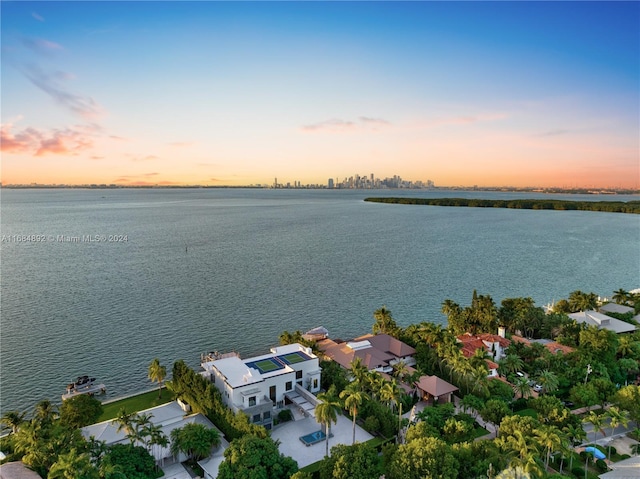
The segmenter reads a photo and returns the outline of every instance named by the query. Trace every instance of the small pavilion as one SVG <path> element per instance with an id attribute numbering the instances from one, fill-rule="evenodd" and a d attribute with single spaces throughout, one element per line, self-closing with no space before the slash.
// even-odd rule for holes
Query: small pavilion
<path id="1" fill-rule="evenodd" d="M 457 387 L 438 377 L 425 375 L 420 378 L 416 385 L 422 396 L 422 399 L 430 403 L 447 403 L 452 401 L 452 394 L 459 390 Z"/>

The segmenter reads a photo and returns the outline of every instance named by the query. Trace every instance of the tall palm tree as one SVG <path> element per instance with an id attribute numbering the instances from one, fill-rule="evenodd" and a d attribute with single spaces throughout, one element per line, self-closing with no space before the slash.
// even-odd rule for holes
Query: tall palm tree
<path id="1" fill-rule="evenodd" d="M 0 424 L 11 428 L 13 435 L 18 431 L 20 427 L 25 421 L 26 412 L 12 411 L 6 411 L 0 419 Z"/>
<path id="2" fill-rule="evenodd" d="M 402 390 L 398 385 L 397 381 L 393 380 L 394 381 L 387 381 L 384 385 L 380 392 L 380 396 L 381 400 L 387 403 L 391 408 L 393 404 L 397 407 L 399 420 L 398 425 L 398 431 L 399 433 L 401 428 L 402 412 L 402 401 L 401 403 Z"/>
<path id="3" fill-rule="evenodd" d="M 154 358 L 148 369 L 148 378 L 153 382 L 158 382 L 159 386 L 159 393 L 158 398 L 161 398 L 162 383 L 166 377 L 166 367 L 160 364 L 159 358 Z"/>
<path id="4" fill-rule="evenodd" d="M 317 398 L 320 402 L 315 406 L 315 419 L 321 424 L 325 426 L 326 442 L 326 456 L 329 457 L 329 440 L 331 433 L 331 424 L 337 422 L 337 414 L 341 407 L 340 403 L 336 397 L 336 391 L 335 386 L 332 385 L 327 392 L 318 394 Z"/>
<path id="5" fill-rule="evenodd" d="M 405 361 L 401 360 L 396 363 L 392 365 L 393 373 L 392 371 L 392 376 L 398 380 L 403 380 L 408 373 L 409 371 L 408 367 Z"/>
<path id="6" fill-rule="evenodd" d="M 627 411 L 621 411 L 617 406 L 611 406 L 604 414 L 605 418 L 609 418 L 609 427 L 611 428 L 611 432 L 608 450 L 608 457 L 610 460 L 611 444 L 611 440 L 615 431 L 615 428 L 622 425 L 626 428 L 629 422 L 628 415 Z"/>
<path id="7" fill-rule="evenodd" d="M 133 446 L 135 439 L 134 429 L 136 413 L 127 413 L 124 405 L 118 412 L 116 419 L 114 421 L 117 425 L 116 431 L 119 432 L 123 431 Z"/>
<path id="8" fill-rule="evenodd" d="M 85 453 L 78 453 L 77 449 L 73 448 L 68 453 L 60 454 L 55 462 L 51 467 L 47 477 L 50 479 L 75 479 L 79 478 L 88 479 L 99 479 L 99 475 L 98 471 L 91 463 L 89 454 Z"/>
<path id="9" fill-rule="evenodd" d="M 359 384 L 355 381 L 347 386 L 344 390 L 340 392 L 339 396 L 344 402 L 344 407 L 349 411 L 352 416 L 353 426 L 353 431 L 352 444 L 355 444 L 356 428 L 356 419 L 359 407 L 366 400 L 367 396 L 360 388 Z"/>
<path id="10" fill-rule="evenodd" d="M 553 426 L 542 425 L 533 431 L 537 441 L 542 447 L 546 449 L 545 466 L 545 470 L 548 466 L 551 453 L 553 452 L 561 446 L 562 439 L 562 434 L 557 428 Z"/>
<path id="11" fill-rule="evenodd" d="M 602 432 L 604 436 L 604 432 L 602 428 L 603 422 L 603 416 L 598 414 L 594 411 L 590 411 L 588 415 L 582 419 L 582 423 L 589 423 L 593 425 L 594 431 L 594 444 L 596 440 L 596 435 L 598 431 Z"/>
<path id="12" fill-rule="evenodd" d="M 133 421 L 133 425 L 134 435 L 135 439 L 142 442 L 148 447 L 148 442 L 147 438 L 150 434 L 151 429 L 154 425 L 152 421 L 153 414 L 149 413 L 140 413 L 135 415 Z"/>

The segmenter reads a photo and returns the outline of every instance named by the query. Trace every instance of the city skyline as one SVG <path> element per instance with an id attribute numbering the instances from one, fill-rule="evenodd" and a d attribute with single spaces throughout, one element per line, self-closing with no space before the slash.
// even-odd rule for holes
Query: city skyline
<path id="1" fill-rule="evenodd" d="M 242 186 L 272 184 L 275 177 L 302 184 L 326 185 L 329 177 L 339 182 L 359 171 L 375 172 L 381 178 L 396 176 L 439 186 L 640 188 L 640 92 L 640 5 L 636 2 L 186 2 L 151 2 L 2 2 L 2 184 L 74 184 Z"/>

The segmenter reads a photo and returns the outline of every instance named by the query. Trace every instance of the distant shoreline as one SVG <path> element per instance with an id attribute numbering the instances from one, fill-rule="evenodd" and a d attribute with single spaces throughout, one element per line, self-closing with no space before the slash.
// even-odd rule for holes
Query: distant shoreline
<path id="1" fill-rule="evenodd" d="M 330 188 L 322 185 L 284 186 L 275 188 L 267 185 L 131 185 L 97 184 L 62 185 L 58 184 L 0 184 L 0 190 L 5 189 L 52 189 L 103 190 L 132 189 L 257 189 L 280 190 L 318 190 L 341 191 L 352 190 L 367 191 L 427 191 L 431 192 L 440 191 L 485 192 L 516 193 L 559 194 L 592 195 L 640 195 L 640 190 L 629 188 L 606 188 L 596 189 L 592 188 L 526 187 L 486 187 L 482 188 L 476 187 L 451 186 L 400 188 Z"/>
<path id="2" fill-rule="evenodd" d="M 410 198 L 388 197 L 370 197 L 363 200 L 369 202 L 393 204 L 414 205 L 445 206 L 464 207 L 497 208 L 526 209 L 565 211 L 569 210 L 580 211 L 591 211 L 640 214 L 640 201 L 578 201 L 547 199 L 525 199 L 503 200 L 472 199 L 460 198 Z"/>

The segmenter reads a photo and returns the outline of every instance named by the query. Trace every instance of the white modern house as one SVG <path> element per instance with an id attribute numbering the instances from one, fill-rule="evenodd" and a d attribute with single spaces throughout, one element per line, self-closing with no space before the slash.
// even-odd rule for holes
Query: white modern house
<path id="1" fill-rule="evenodd" d="M 273 422 L 272 417 L 274 410 L 284 407 L 286 397 L 293 395 L 296 391 L 304 393 L 314 393 L 320 390 L 321 371 L 318 358 L 309 348 L 296 343 L 272 348 L 269 354 L 245 359 L 236 354 L 210 355 L 203 358 L 201 365 L 205 371 L 204 375 L 220 390 L 224 403 L 235 412 L 241 411 L 249 416 L 251 422 L 271 430 Z"/>
<path id="2" fill-rule="evenodd" d="M 569 314 L 568 317 L 575 320 L 579 323 L 583 323 L 591 326 L 595 326 L 599 329 L 607 329 L 617 334 L 633 332 L 637 329 L 634 325 L 600 313 L 596 311 L 588 310 L 590 311 L 583 311 Z"/>

